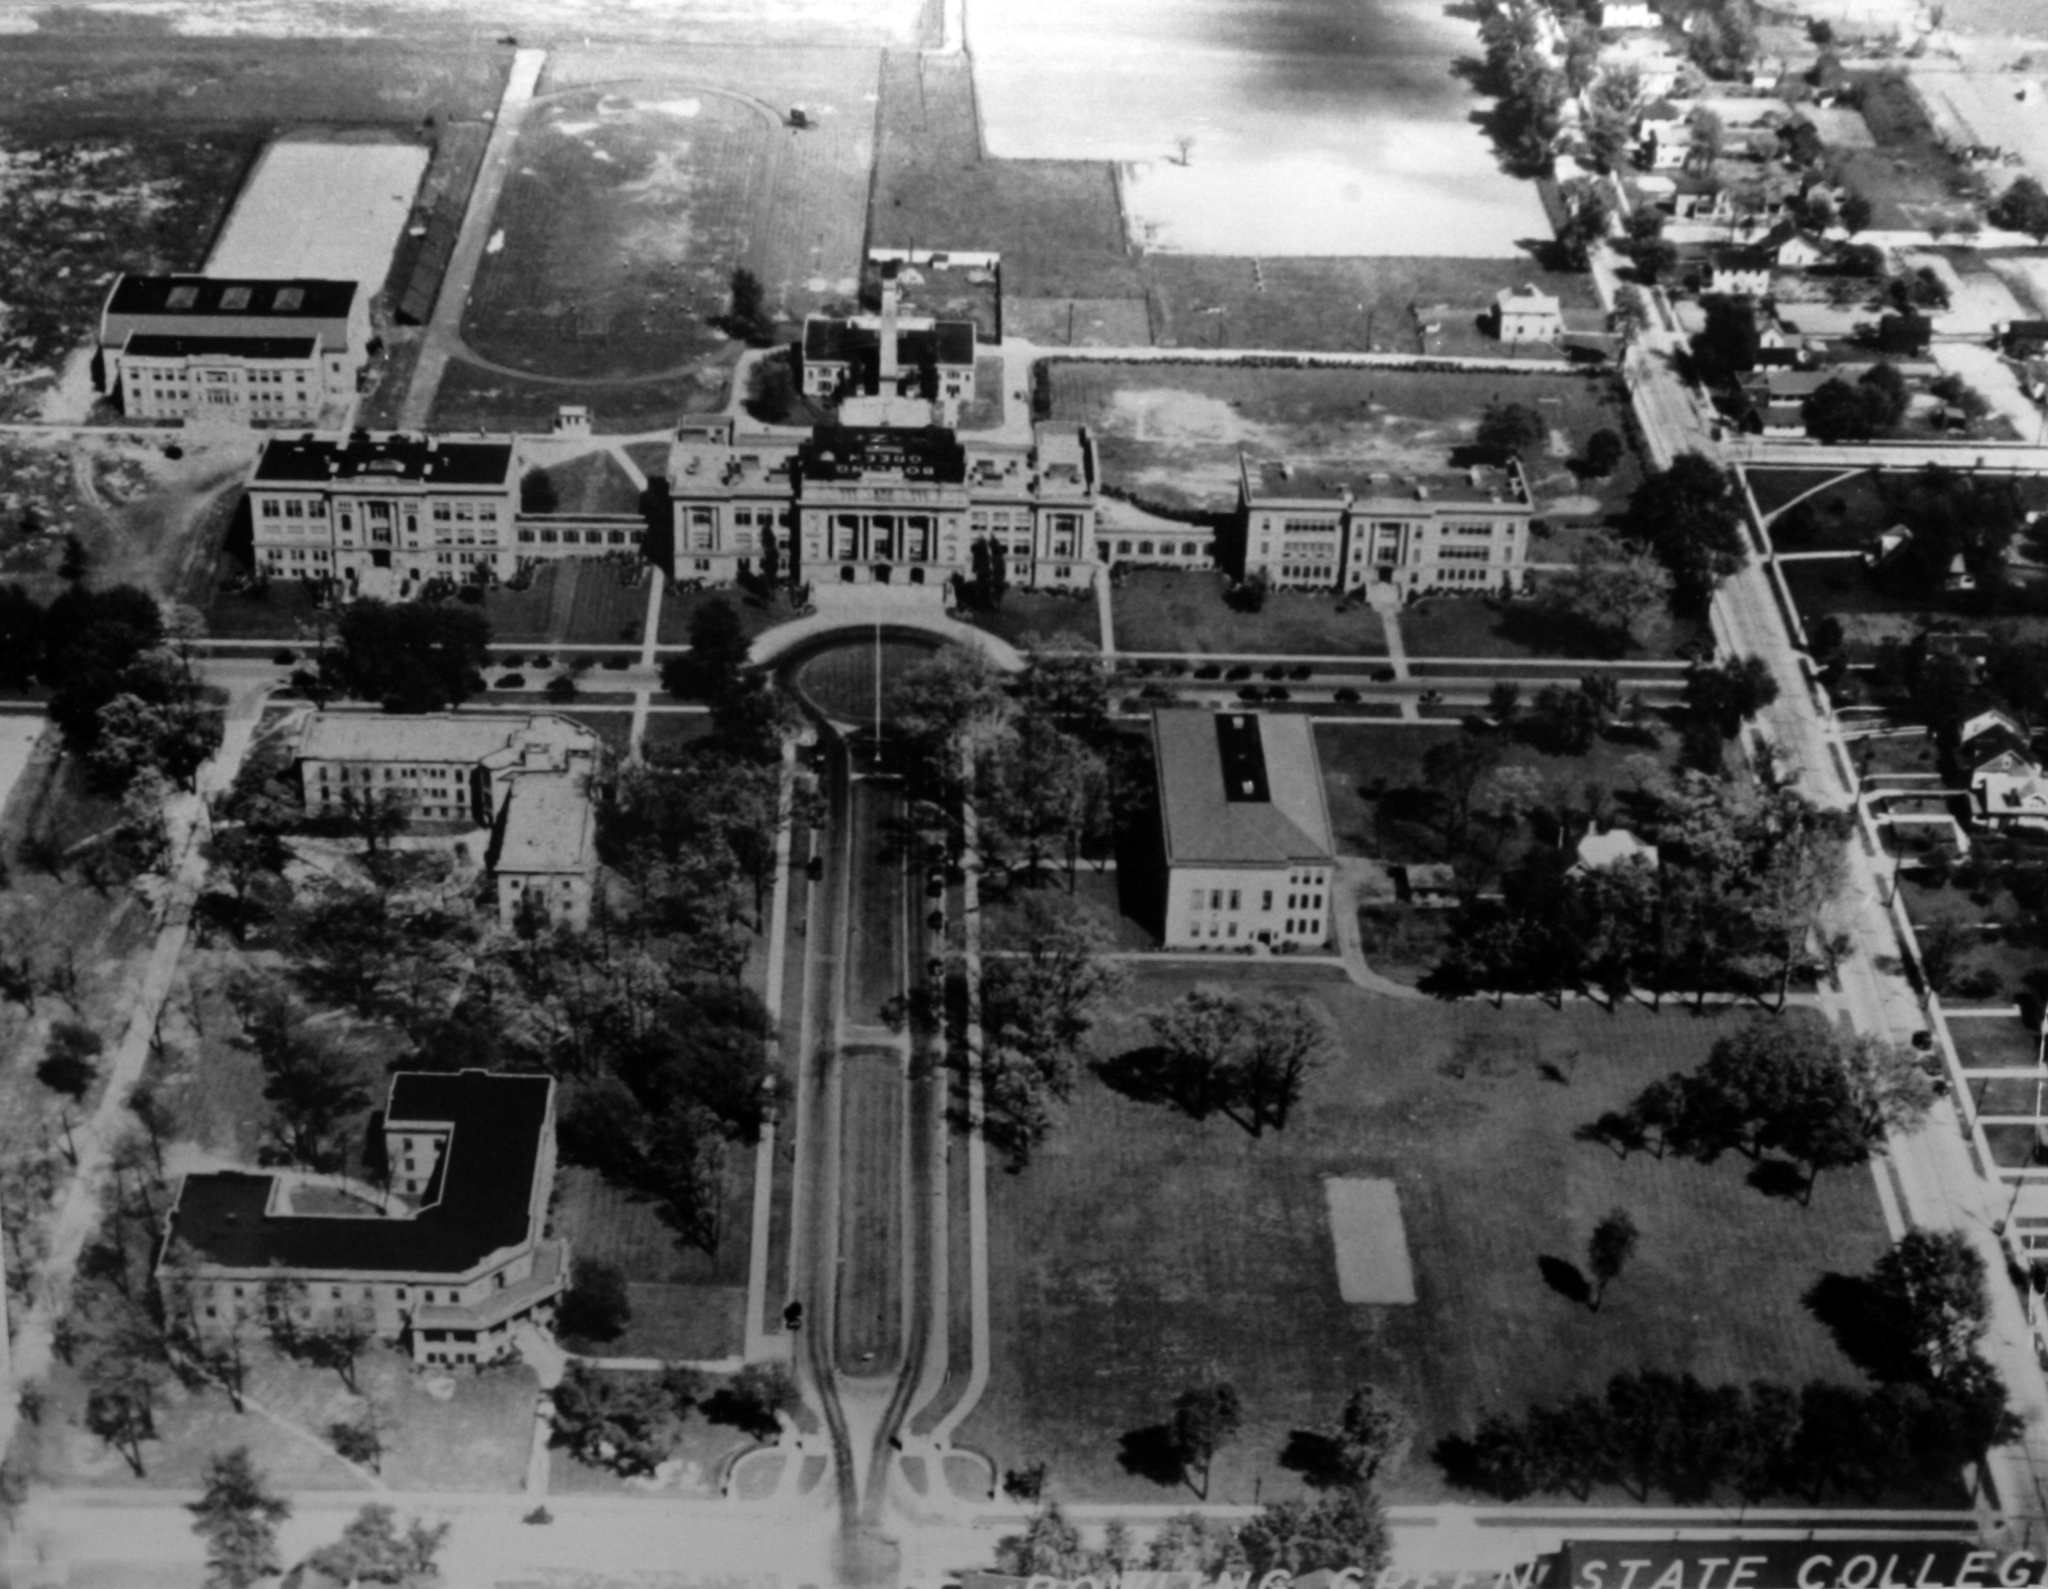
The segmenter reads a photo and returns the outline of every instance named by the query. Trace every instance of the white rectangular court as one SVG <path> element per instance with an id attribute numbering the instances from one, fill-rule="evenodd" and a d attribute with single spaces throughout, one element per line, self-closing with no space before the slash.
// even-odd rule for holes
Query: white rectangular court
<path id="1" fill-rule="evenodd" d="M 366 297 L 380 291 L 430 155 L 423 145 L 390 141 L 327 141 L 287 138 L 269 146 L 240 193 L 205 268 L 208 276 L 262 279 L 302 278 L 358 282 Z"/>

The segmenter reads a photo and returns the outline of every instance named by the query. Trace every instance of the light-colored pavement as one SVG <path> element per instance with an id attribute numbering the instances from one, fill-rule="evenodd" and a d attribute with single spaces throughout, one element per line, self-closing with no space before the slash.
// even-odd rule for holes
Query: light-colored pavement
<path id="1" fill-rule="evenodd" d="M 1944 372 L 1959 375 L 1989 403 L 1994 411 L 2012 423 L 2020 440 L 2038 444 L 2048 439 L 2043 412 L 2025 396 L 2011 367 L 1991 348 L 1971 343 L 1935 342 L 1931 349 L 1932 357 Z"/>
<path id="2" fill-rule="evenodd" d="M 461 322 L 488 239 L 516 140 L 547 56 L 544 50 L 523 49 L 516 51 L 502 99 L 431 318 L 422 335 L 419 353 L 399 416 L 399 429 L 424 429 L 446 366 L 462 350 Z"/>
<path id="3" fill-rule="evenodd" d="M 47 719 L 40 715 L 0 714 L 0 812 L 4 810 L 13 790 L 30 764 L 47 727 Z"/>

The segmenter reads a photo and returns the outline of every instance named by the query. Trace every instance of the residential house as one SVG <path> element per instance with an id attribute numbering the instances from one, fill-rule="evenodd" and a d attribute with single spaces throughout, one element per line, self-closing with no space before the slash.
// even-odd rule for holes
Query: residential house
<path id="1" fill-rule="evenodd" d="M 1788 218 L 1777 223 L 1753 245 L 1754 250 L 1768 255 L 1778 269 L 1803 270 L 1826 261 L 1832 254 L 1831 245 L 1807 232 Z"/>
<path id="2" fill-rule="evenodd" d="M 1637 116 L 1638 161 L 1650 171 L 1669 171 L 1683 168 L 1691 151 L 1691 132 L 1688 113 L 1667 99 L 1659 97 L 1651 100 L 1642 107 Z"/>
<path id="3" fill-rule="evenodd" d="M 1638 0 L 1619 0 L 1619 3 L 1607 3 L 1600 6 L 1598 27 L 1603 31 L 1626 31 L 1653 30 L 1662 26 L 1661 19 L 1652 7 Z"/>
<path id="4" fill-rule="evenodd" d="M 1658 847 L 1643 840 L 1626 828 L 1612 828 L 1603 832 L 1595 827 L 1589 829 L 1576 846 L 1574 863 L 1568 871 L 1573 874 L 1605 870 L 1618 866 L 1637 865 L 1655 868 L 1660 862 Z"/>
<path id="5" fill-rule="evenodd" d="M 1761 298 L 1768 295 L 1774 256 L 1762 249 L 1750 247 L 1732 247 L 1715 250 L 1710 256 L 1710 271 L 1706 290 L 1712 294 Z"/>
<path id="6" fill-rule="evenodd" d="M 524 1321 L 547 1323 L 569 1276 L 568 1246 L 544 1234 L 555 1166 L 555 1082 L 547 1076 L 462 1072 L 395 1074 L 376 1133 L 387 1190 L 342 1177 L 281 1170 L 193 1172 L 181 1179 L 157 1271 L 166 1307 L 208 1337 L 285 1318 L 315 1327 L 348 1312 L 405 1349 L 418 1365 L 478 1364 L 510 1355 L 512 1331 Z"/>
<path id="7" fill-rule="evenodd" d="M 1991 827 L 2048 828 L 2048 782 L 2037 768 L 2030 767 L 2018 773 L 1981 772 L 1971 775 L 1971 810 L 1976 821 Z"/>
<path id="8" fill-rule="evenodd" d="M 1372 585 L 1389 585 L 1405 596 L 1437 590 L 1486 592 L 1521 587 L 1528 559 L 1533 500 L 1519 461 L 1426 475 L 1299 465 L 1240 454 L 1240 507 L 1244 525 L 1244 570 L 1284 587 L 1345 591 Z"/>
<path id="9" fill-rule="evenodd" d="M 130 419 L 222 419 L 240 423 L 317 424 L 327 406 L 352 400 L 371 339 L 368 297 L 354 282 L 299 279 L 263 280 L 122 274 L 116 277 L 103 304 L 98 333 L 101 389 L 116 396 Z"/>
<path id="10" fill-rule="evenodd" d="M 1854 380 L 1855 376 L 1838 369 L 1766 368 L 1745 377 L 1741 384 L 1743 403 L 1739 422 L 1744 430 L 1771 438 L 1804 438 L 1806 430 L 1803 412 L 1804 401 L 1822 386 L 1835 379 Z"/>
<path id="11" fill-rule="evenodd" d="M 2036 765 L 2029 737 L 2018 722 L 2002 711 L 1991 709 L 1977 714 L 1964 722 L 1958 732 L 1956 758 L 1959 766 L 1969 773 L 1988 772 L 1996 774 L 2017 775 L 2034 770 Z"/>
<path id="12" fill-rule="evenodd" d="M 471 712 L 419 715 L 316 712 L 301 727 L 294 759 L 304 807 L 314 816 L 332 816 L 385 798 L 397 798 L 415 820 L 488 830 L 483 860 L 494 887 L 499 918 L 506 925 L 537 916 L 577 930 L 587 925 L 597 876 L 592 783 L 600 771 L 600 741 L 592 729 L 552 713 L 510 718 Z"/>
<path id="13" fill-rule="evenodd" d="M 1554 295 L 1543 292 L 1531 283 L 1518 287 L 1502 289 L 1496 294 L 1494 306 L 1496 334 L 1503 343 L 1536 342 L 1554 342 L 1562 336 L 1564 328 L 1560 300 Z"/>
<path id="14" fill-rule="evenodd" d="M 1396 864 L 1389 868 L 1395 887 L 1397 900 L 1420 909 L 1451 909 L 1460 903 L 1460 893 L 1454 867 L 1441 863 Z"/>
<path id="15" fill-rule="evenodd" d="M 1330 937 L 1335 848 L 1310 721 L 1302 716 L 1171 708 L 1154 711 L 1153 734 L 1167 874 L 1164 943 L 1168 949 L 1314 948 Z"/>

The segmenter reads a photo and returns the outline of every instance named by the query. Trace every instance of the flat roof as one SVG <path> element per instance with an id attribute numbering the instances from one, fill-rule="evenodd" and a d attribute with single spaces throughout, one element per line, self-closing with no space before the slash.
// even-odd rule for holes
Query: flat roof
<path id="1" fill-rule="evenodd" d="M 594 842 L 594 807 L 579 778 L 565 773 L 525 775 L 513 780 L 494 868 L 502 872 L 564 872 L 585 870 L 590 863 Z"/>
<path id="2" fill-rule="evenodd" d="M 458 1073 L 405 1072 L 392 1077 L 386 1122 L 446 1125 L 452 1129 L 422 1206 L 410 1219 L 375 1213 L 361 1217 L 269 1214 L 273 1175 L 236 1171 L 186 1175 L 171 1217 L 171 1235 L 189 1245 L 201 1262 L 231 1268 L 448 1275 L 472 1271 L 498 1250 L 519 1246 L 534 1234 L 531 1208 L 553 1085 L 550 1077 L 466 1070 Z"/>
<path id="3" fill-rule="evenodd" d="M 1335 851 L 1310 720 L 1305 716 L 1177 708 L 1154 711 L 1153 736 L 1169 864 L 1277 864 L 1329 862 Z"/>
<path id="4" fill-rule="evenodd" d="M 1297 500 L 1350 496 L 1357 501 L 1390 501 L 1403 498 L 1414 502 L 1477 506 L 1530 506 L 1525 481 L 1518 468 L 1478 464 L 1462 470 L 1396 471 L 1368 459 L 1351 462 L 1324 460 L 1301 462 L 1247 452 L 1243 456 L 1248 489 L 1254 499 Z"/>
<path id="5" fill-rule="evenodd" d="M 266 443 L 252 480 L 259 484 L 307 484 L 378 476 L 456 486 L 500 486 L 510 481 L 515 450 L 510 440 L 457 441 L 400 433 L 376 435 L 360 431 L 345 440 L 312 436 L 272 439 Z"/>
<path id="6" fill-rule="evenodd" d="M 552 713 L 513 717 L 470 712 L 406 715 L 371 712 L 335 713 L 312 713 L 301 729 L 297 752 L 300 759 L 321 760 L 515 765 L 522 747 L 536 744 L 563 754 L 579 749 L 595 750 L 597 735 L 587 727 Z"/>
<path id="7" fill-rule="evenodd" d="M 937 426 L 906 428 L 842 426 L 817 428 L 797 450 L 797 468 L 802 478 L 824 482 L 856 482 L 871 474 L 895 475 L 906 481 L 956 485 L 965 479 L 966 461 L 963 445 L 953 431 Z"/>
<path id="8" fill-rule="evenodd" d="M 238 317 L 346 319 L 358 293 L 357 282 L 303 278 L 266 279 L 188 275 L 123 275 L 117 280 L 106 305 L 107 314 L 161 315 L 165 314 L 226 315 Z"/>
<path id="9" fill-rule="evenodd" d="M 976 360 L 976 327 L 971 321 L 946 319 L 927 321 L 920 317 L 901 316 L 898 321 L 897 356 L 901 365 L 912 369 L 926 362 L 951 366 L 971 366 Z M 878 356 L 880 344 L 880 317 L 866 316 L 849 319 L 811 315 L 804 323 L 804 358 L 812 360 L 853 362 Z"/>
<path id="10" fill-rule="evenodd" d="M 135 332 L 127 338 L 122 350 L 126 356 L 175 358 L 212 355 L 230 355 L 253 359 L 312 359 L 317 351 L 318 339 L 313 337 L 247 336 L 229 334 L 179 335 L 160 335 Z"/>

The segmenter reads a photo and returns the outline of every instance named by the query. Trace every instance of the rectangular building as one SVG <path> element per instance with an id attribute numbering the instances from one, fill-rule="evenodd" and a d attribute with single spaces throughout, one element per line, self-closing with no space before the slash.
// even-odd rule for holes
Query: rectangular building
<path id="1" fill-rule="evenodd" d="M 1002 549 L 1014 585 L 1037 588 L 1090 585 L 1095 571 L 1096 474 L 1091 442 L 1080 425 L 1037 424 L 1029 444 L 976 439 L 938 425 L 817 427 L 802 439 L 742 434 L 732 419 L 681 426 L 671 447 L 669 473 L 676 576 L 725 583 L 760 565 L 765 541 L 773 538 L 783 573 L 795 566 L 804 578 L 826 582 L 936 584 L 971 572 L 974 542 L 991 541 Z"/>
<path id="2" fill-rule="evenodd" d="M 345 438 L 306 435 L 267 441 L 247 487 L 256 567 L 267 576 L 340 580 L 349 595 L 407 596 L 437 576 L 459 582 L 514 574 L 520 561 L 514 523 L 517 506 L 516 448 L 510 437 L 468 440 L 357 431 Z"/>
<path id="3" fill-rule="evenodd" d="M 600 773 L 600 739 L 591 729 L 553 713 L 518 718 L 469 712 L 417 715 L 318 712 L 301 728 L 295 763 L 305 807 L 313 816 L 328 816 L 396 795 L 417 821 L 466 824 L 491 832 L 483 862 L 493 880 L 500 921 L 510 927 L 525 913 L 578 929 L 587 925 L 597 874 L 592 783 Z"/>
<path id="4" fill-rule="evenodd" d="M 569 1275 L 566 1243 L 543 1237 L 556 1160 L 554 1081 L 548 1077 L 467 1070 L 456 1074 L 407 1072 L 393 1077 L 380 1132 L 388 1190 L 337 1176 L 287 1171 L 194 1173 L 181 1180 L 158 1273 L 167 1306 L 205 1335 L 240 1325 L 258 1328 L 282 1312 L 309 1326 L 350 1310 L 423 1364 L 479 1363 L 509 1354 L 511 1331 L 522 1319 L 548 1319 Z"/>
<path id="5" fill-rule="evenodd" d="M 1222 950 L 1319 947 L 1328 941 L 1331 920 L 1334 843 L 1310 721 L 1307 717 L 1180 708 L 1155 711 L 1153 736 L 1167 870 L 1165 947 Z"/>
<path id="6" fill-rule="evenodd" d="M 1240 455 L 1240 504 L 1245 526 L 1245 572 L 1282 587 L 1345 591 L 1376 583 L 1395 586 L 1402 595 L 1520 587 L 1525 575 L 1534 505 L 1519 462 L 1422 476 L 1363 470 L 1347 474 Z"/>
<path id="7" fill-rule="evenodd" d="M 104 303 L 98 338 L 104 390 L 117 395 L 126 416 L 139 419 L 221 418 L 238 422 L 317 423 L 327 407 L 352 401 L 371 337 L 368 299 L 353 281 L 261 280 L 125 274 L 117 277 Z"/>

